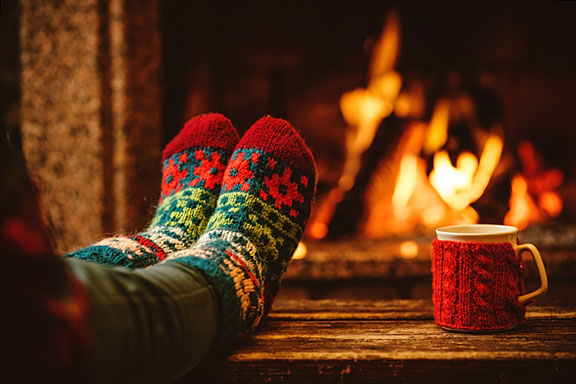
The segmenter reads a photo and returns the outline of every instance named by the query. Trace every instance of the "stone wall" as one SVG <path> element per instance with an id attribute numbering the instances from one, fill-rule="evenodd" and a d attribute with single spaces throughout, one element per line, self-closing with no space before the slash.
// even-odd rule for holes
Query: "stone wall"
<path id="1" fill-rule="evenodd" d="M 20 0 L 21 98 L 22 142 L 29 170 L 40 191 L 41 198 L 56 250 L 66 252 L 88 244 L 108 234 L 141 230 L 151 216 L 152 206 L 157 199 L 160 180 L 161 123 L 160 82 L 161 48 L 157 0 L 138 1 L 134 0 Z"/>

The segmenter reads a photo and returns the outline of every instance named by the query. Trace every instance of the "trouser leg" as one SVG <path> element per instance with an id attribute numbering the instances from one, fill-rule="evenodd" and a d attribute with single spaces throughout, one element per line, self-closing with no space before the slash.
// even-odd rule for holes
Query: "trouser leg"
<path id="1" fill-rule="evenodd" d="M 218 309 L 214 292 L 201 273 L 194 269 L 177 263 L 160 264 L 144 270 L 129 270 L 122 268 L 111 268 L 76 259 L 66 259 L 67 263 L 72 272 L 83 284 L 87 292 L 89 303 L 89 326 L 93 333 L 87 355 L 86 372 L 89 380 L 96 382 L 170 382 L 188 372 L 206 356 L 214 343 L 218 329 Z"/>

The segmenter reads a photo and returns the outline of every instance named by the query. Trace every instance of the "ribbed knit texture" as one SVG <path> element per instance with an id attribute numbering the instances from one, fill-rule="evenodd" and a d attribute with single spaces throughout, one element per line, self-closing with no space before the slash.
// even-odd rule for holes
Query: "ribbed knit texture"
<path id="1" fill-rule="evenodd" d="M 160 201 L 155 215 L 147 231 L 135 235 L 114 237 L 105 239 L 96 244 L 67 255 L 73 257 L 109 265 L 136 268 L 146 267 L 166 258 L 168 254 L 191 246 L 205 229 L 209 218 L 214 210 L 228 159 L 239 139 L 238 133 L 227 118 L 219 114 L 206 114 L 194 118 L 188 121 L 180 132 L 166 147 L 163 153 L 163 168 Z"/>
<path id="2" fill-rule="evenodd" d="M 315 187 L 316 173 L 313 156 L 301 137 L 285 120 L 266 117 L 256 122 L 246 133 L 237 146 L 227 166 L 217 206 L 207 226 L 206 233 L 202 235 L 192 249 L 170 255 L 168 261 L 179 262 L 200 269 L 214 287 L 219 299 L 221 318 L 219 346 L 225 345 L 238 339 L 255 328 L 271 306 L 288 263 L 302 235 L 309 216 Z"/>
<path id="3" fill-rule="evenodd" d="M 460 330 L 481 331 L 495 331 L 514 327 L 525 318 L 525 306 L 517 301 L 524 292 L 522 259 L 517 258 L 511 243 L 482 243 L 443 241 L 435 239 L 433 243 L 432 260 L 434 317 L 437 324 L 441 326 Z"/>

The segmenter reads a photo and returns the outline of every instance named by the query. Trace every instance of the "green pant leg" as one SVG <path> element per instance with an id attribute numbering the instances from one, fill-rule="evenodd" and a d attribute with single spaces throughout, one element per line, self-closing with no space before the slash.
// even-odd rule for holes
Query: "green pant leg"
<path id="1" fill-rule="evenodd" d="M 89 326 L 92 331 L 92 337 L 87 355 L 86 374 L 88 380 L 95 382 L 120 382 L 155 383 L 170 382 L 187 373 L 207 355 L 214 343 L 218 329 L 218 313 L 216 297 L 212 288 L 199 271 L 178 263 L 161 264 L 142 270 L 129 270 L 118 267 L 107 267 L 77 259 L 65 259 L 69 268 L 85 287 L 89 302 Z"/>

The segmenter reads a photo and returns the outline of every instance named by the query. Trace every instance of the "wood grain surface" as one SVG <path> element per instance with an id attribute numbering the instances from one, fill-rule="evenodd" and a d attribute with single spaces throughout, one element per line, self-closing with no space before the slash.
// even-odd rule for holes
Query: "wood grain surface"
<path id="1" fill-rule="evenodd" d="M 529 306 L 526 321 L 513 330 L 489 334 L 448 333 L 435 325 L 432 316 L 432 303 L 427 300 L 366 301 L 340 300 L 323 300 L 319 301 L 282 301 L 277 303 L 273 311 L 257 332 L 239 348 L 222 360 L 208 361 L 181 381 L 185 383 L 191 382 L 354 383 L 372 382 L 461 383 L 477 382 L 488 383 L 551 383 L 576 382 L 576 305 L 572 303 L 553 303 Z"/>

